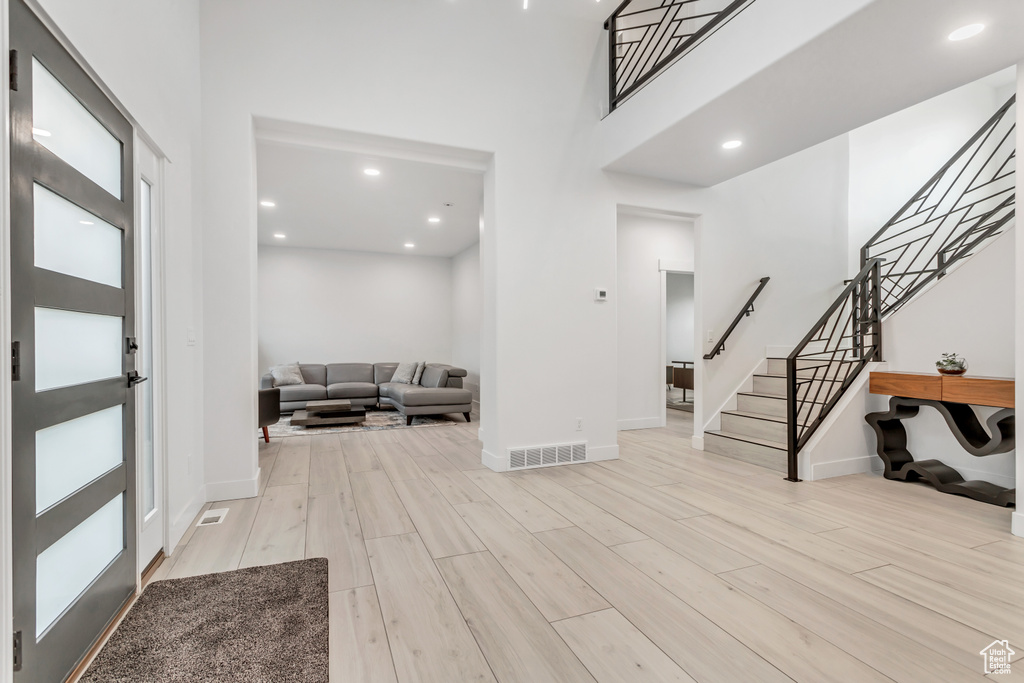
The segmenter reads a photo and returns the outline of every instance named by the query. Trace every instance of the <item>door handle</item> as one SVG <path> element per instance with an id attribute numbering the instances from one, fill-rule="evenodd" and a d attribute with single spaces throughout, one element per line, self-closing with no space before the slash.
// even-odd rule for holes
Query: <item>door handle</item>
<path id="1" fill-rule="evenodd" d="M 128 386 L 130 387 L 148 380 L 148 377 L 141 377 L 138 372 L 133 370 L 127 374 Z"/>

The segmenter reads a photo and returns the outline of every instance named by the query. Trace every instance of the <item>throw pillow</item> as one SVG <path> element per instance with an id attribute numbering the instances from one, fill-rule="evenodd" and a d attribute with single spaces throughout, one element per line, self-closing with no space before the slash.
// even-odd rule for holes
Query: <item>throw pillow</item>
<path id="1" fill-rule="evenodd" d="M 298 363 L 275 366 L 271 368 L 270 372 L 273 377 L 275 386 L 282 386 L 299 384 L 303 384 L 304 382 Z"/>
<path id="2" fill-rule="evenodd" d="M 425 362 L 418 363 L 411 383 L 415 385 L 419 385 L 423 371 L 425 367 Z"/>
<path id="3" fill-rule="evenodd" d="M 390 382 L 397 383 L 410 384 L 415 373 L 418 364 L 415 362 L 404 362 L 399 364 Z"/>

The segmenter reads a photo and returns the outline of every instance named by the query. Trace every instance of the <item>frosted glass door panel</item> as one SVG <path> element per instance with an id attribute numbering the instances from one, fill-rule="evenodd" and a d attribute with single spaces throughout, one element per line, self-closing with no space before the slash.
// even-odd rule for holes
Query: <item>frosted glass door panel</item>
<path id="1" fill-rule="evenodd" d="M 116 317 L 36 307 L 35 315 L 36 390 L 41 391 L 54 388 L 69 386 L 115 377 L 121 375 L 123 354 L 122 317 Z"/>
<path id="2" fill-rule="evenodd" d="M 124 546 L 123 493 L 117 496 L 40 554 L 36 560 L 36 593 L 37 607 L 36 634 L 37 638 L 63 613 L 121 552 Z"/>
<path id="3" fill-rule="evenodd" d="M 122 284 L 122 231 L 38 184 L 34 184 L 34 229 L 35 265 L 41 268 L 120 288 Z"/>
<path id="4" fill-rule="evenodd" d="M 122 199 L 121 180 L 121 144 L 38 60 L 33 59 L 32 69 L 33 87 L 32 97 L 33 115 L 33 136 L 35 140 L 117 198 Z"/>
<path id="5" fill-rule="evenodd" d="M 119 405 L 53 426 L 36 432 L 36 510 L 37 514 L 66 497 L 123 462 L 123 407 Z"/>
<path id="6" fill-rule="evenodd" d="M 152 208 L 152 186 L 143 179 L 140 183 L 140 197 L 141 219 L 136 233 L 140 250 L 140 266 L 137 279 L 142 305 L 141 325 L 139 330 L 140 348 L 137 354 L 137 363 L 142 376 L 153 377 L 152 263 L 151 254 Z M 142 462 L 143 480 L 143 513 L 146 518 L 156 507 L 155 451 L 154 442 L 153 388 L 154 381 L 149 381 L 137 388 L 137 404 L 141 441 L 141 451 L 139 455 Z"/>

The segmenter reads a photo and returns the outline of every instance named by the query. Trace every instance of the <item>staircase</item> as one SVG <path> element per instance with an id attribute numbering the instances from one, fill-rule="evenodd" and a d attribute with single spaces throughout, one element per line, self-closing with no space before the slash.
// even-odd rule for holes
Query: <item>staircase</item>
<path id="1" fill-rule="evenodd" d="M 787 455 L 787 396 L 786 359 L 769 358 L 761 365 L 764 372 L 753 375 L 753 389 L 749 392 L 737 392 L 736 397 L 737 409 L 721 411 L 721 430 L 706 431 L 704 437 L 705 450 L 782 472 L 786 471 Z"/>
<path id="2" fill-rule="evenodd" d="M 787 358 L 767 358 L 752 378 L 752 390 L 735 393 L 736 409 L 721 411 L 721 429 L 704 432 L 704 450 L 783 472 L 790 481 L 798 481 L 798 454 L 869 362 L 882 361 L 882 321 L 961 264 L 987 242 L 1012 227 L 1015 216 L 1015 97 L 1011 97 L 992 117 L 861 250 L 861 270 Z"/>

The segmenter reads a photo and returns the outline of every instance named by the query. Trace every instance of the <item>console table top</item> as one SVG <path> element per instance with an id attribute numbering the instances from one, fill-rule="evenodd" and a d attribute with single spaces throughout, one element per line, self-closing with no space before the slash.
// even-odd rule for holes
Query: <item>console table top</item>
<path id="1" fill-rule="evenodd" d="M 1015 380 L 1011 378 L 1002 378 L 971 376 L 954 376 L 906 372 L 886 372 L 870 372 L 869 389 L 870 393 L 976 405 L 1010 408 L 1014 407 L 1014 394 Z"/>

